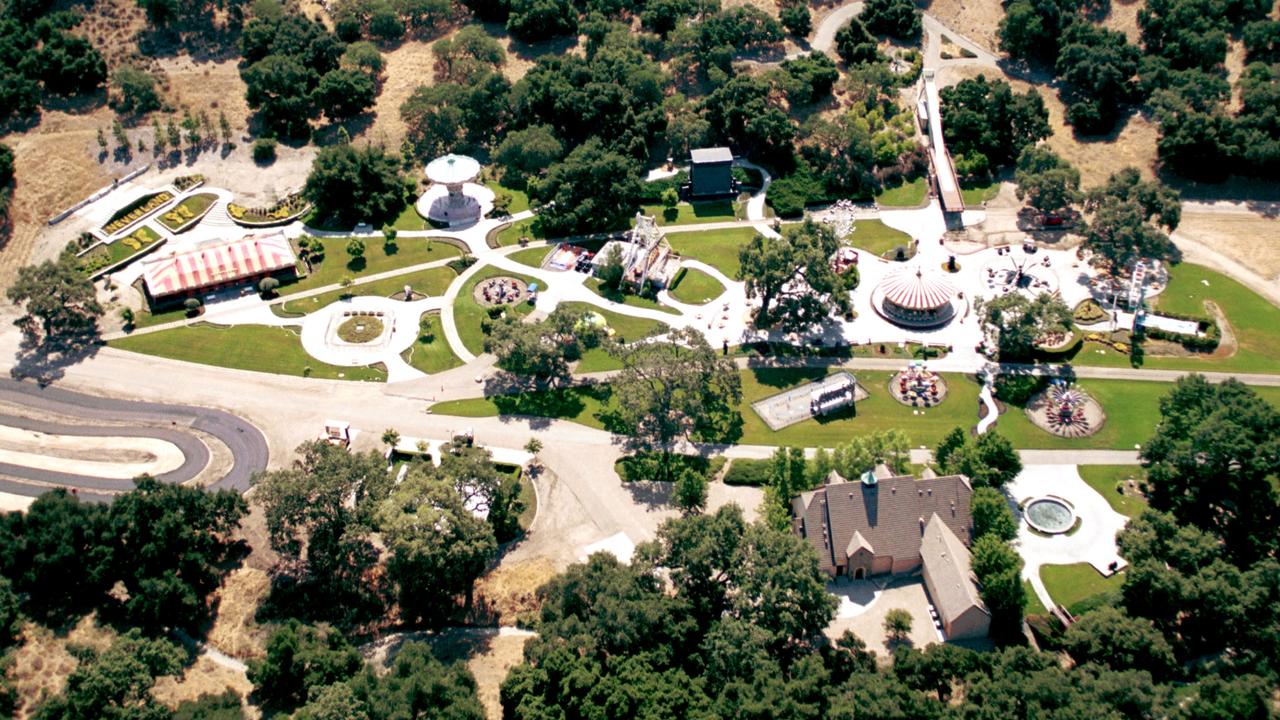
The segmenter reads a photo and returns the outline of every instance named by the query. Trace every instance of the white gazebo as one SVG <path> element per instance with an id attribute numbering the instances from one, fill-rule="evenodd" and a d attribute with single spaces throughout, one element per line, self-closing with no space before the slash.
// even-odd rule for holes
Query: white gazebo
<path id="1" fill-rule="evenodd" d="M 426 167 L 425 174 L 432 184 L 419 199 L 416 206 L 418 213 L 432 221 L 452 226 L 469 224 L 477 221 L 492 209 L 495 192 L 473 181 L 480 173 L 480 163 L 472 157 L 452 153 L 432 160 Z"/>

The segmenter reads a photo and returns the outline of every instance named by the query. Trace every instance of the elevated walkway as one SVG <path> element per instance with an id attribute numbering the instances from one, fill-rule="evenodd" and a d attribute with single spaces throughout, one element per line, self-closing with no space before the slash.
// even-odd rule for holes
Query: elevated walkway
<path id="1" fill-rule="evenodd" d="M 950 154 L 946 149 L 940 112 L 939 92 L 936 85 L 935 74 L 932 69 L 925 69 L 922 90 L 922 102 L 917 108 L 924 111 L 930 143 L 929 152 L 930 166 L 936 188 L 944 213 L 958 213 L 964 211 L 964 203 Z"/>

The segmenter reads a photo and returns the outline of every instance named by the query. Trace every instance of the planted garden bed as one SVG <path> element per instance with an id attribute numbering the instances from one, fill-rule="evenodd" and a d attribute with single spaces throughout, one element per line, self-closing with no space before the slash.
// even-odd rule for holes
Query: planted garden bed
<path id="1" fill-rule="evenodd" d="M 129 235 L 110 243 L 97 244 L 78 255 L 80 270 L 91 276 L 96 277 L 127 263 L 163 244 L 164 240 L 151 228 L 142 225 Z"/>
<path id="2" fill-rule="evenodd" d="M 162 214 L 158 219 L 161 224 L 174 233 L 181 233 L 194 227 L 211 209 L 218 198 L 216 194 L 210 193 L 201 193 L 187 197 L 169 211 Z"/>
<path id="3" fill-rule="evenodd" d="M 103 227 L 103 231 L 109 235 L 122 231 L 131 225 L 141 220 L 173 199 L 173 194 L 167 191 L 142 196 L 115 213 Z"/>
<path id="4" fill-rule="evenodd" d="M 250 227 L 266 227 L 289 223 L 303 215 L 311 209 L 311 204 L 304 199 L 300 194 L 293 194 L 271 206 L 250 208 L 232 203 L 228 205 L 227 210 L 233 221 L 240 225 Z"/>

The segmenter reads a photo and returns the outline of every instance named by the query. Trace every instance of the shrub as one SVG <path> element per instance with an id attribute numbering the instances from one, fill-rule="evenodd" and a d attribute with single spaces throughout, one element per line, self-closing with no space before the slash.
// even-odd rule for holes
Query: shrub
<path id="1" fill-rule="evenodd" d="M 724 477 L 724 483 L 728 485 L 743 486 L 753 486 L 757 487 L 767 485 L 770 477 L 772 462 L 768 460 L 734 459 Z"/>
<path id="2" fill-rule="evenodd" d="M 1017 406 L 1022 406 L 1036 394 L 1048 386 L 1048 379 L 1042 376 L 1001 374 L 995 382 L 995 396 L 1004 402 Z"/>
<path id="3" fill-rule="evenodd" d="M 1073 318 L 1076 323 L 1085 325 L 1098 323 L 1106 320 L 1109 316 L 1106 310 L 1099 305 L 1094 299 L 1085 299 L 1078 304 L 1073 311 Z"/>
<path id="4" fill-rule="evenodd" d="M 624 456 L 615 462 L 615 470 L 624 482 L 645 481 L 652 479 L 656 473 L 654 467 L 661 457 L 656 453 L 638 453 L 634 455 Z M 708 458 L 695 455 L 673 454 L 671 458 L 673 468 L 672 475 L 678 477 L 683 469 L 688 468 L 709 478 L 717 474 L 727 461 L 722 457 Z"/>
<path id="5" fill-rule="evenodd" d="M 273 138 L 259 138 L 254 141 L 252 148 L 252 157 L 255 162 L 266 164 L 273 162 L 276 158 L 277 141 Z"/>
<path id="6" fill-rule="evenodd" d="M 280 284 L 279 280 L 273 277 L 266 277 L 261 280 L 258 285 L 260 293 L 265 297 L 270 297 L 274 296 L 275 292 L 278 288 Z"/>
<path id="7" fill-rule="evenodd" d="M 183 304 L 189 316 L 195 316 L 199 311 L 202 304 L 198 298 L 190 297 L 185 300 Z"/>

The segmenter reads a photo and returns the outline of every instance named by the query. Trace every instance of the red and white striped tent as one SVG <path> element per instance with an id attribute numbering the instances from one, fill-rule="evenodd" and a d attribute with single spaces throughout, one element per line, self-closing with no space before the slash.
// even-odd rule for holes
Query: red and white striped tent
<path id="1" fill-rule="evenodd" d="M 297 259 L 284 233 L 278 230 L 272 233 L 246 236 L 237 240 L 215 240 L 199 244 L 188 250 L 144 261 L 143 278 L 148 292 L 153 299 L 180 294 L 189 294 L 205 289 L 249 278 L 261 277 L 295 266 Z"/>
<path id="2" fill-rule="evenodd" d="M 919 268 L 903 268 L 886 277 L 881 283 L 878 289 L 882 291 L 885 300 L 900 307 L 916 311 L 924 311 L 935 310 L 949 303 L 956 293 L 954 287 L 946 280 L 925 273 Z"/>

